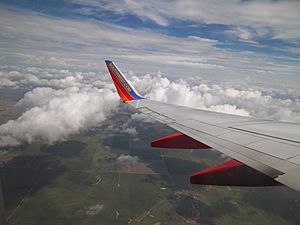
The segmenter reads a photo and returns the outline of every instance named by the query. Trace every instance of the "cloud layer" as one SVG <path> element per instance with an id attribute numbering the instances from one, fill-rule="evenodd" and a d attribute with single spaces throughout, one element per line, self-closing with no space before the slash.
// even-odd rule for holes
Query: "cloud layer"
<path id="1" fill-rule="evenodd" d="M 0 23 L 1 31 L 0 35 L 1 51 L 0 64 L 5 65 L 45 66 L 59 68 L 69 68 L 79 71 L 86 69 L 95 71 L 103 67 L 103 59 L 113 59 L 137 71 L 156 72 L 158 69 L 172 77 L 188 75 L 202 75 L 209 79 L 244 79 L 250 77 L 261 82 L 287 83 L 296 86 L 299 82 L 299 57 L 291 57 L 300 51 L 293 47 L 282 49 L 290 54 L 269 54 L 269 52 L 253 51 L 249 47 L 245 50 L 233 51 L 222 47 L 221 41 L 194 36 L 177 37 L 148 30 L 128 28 L 95 20 L 79 20 L 53 17 L 26 11 L 14 11 L 0 7 Z M 234 34 L 244 41 L 249 41 L 258 31 L 253 32 L 246 27 L 233 28 L 223 35 Z M 173 7 L 182 13 L 189 12 L 192 16 L 182 16 L 183 21 L 190 17 L 194 20 L 192 8 L 204 10 L 203 15 L 208 14 L 200 4 L 190 1 L 185 7 L 191 10 L 179 10 L 181 2 L 177 2 Z M 151 2 L 146 8 L 152 12 L 159 7 Z M 160 8 L 167 13 L 170 4 L 166 2 Z M 14 85 L 3 78 L 2 85 L 10 86 Z M 28 78 L 24 82 L 35 82 L 34 78 Z M 115 1 L 111 1 L 106 4 L 108 8 Z M 241 8 L 251 5 L 242 3 Z M 162 13 L 166 20 L 171 17 Z M 118 6 L 126 11 L 126 4 L 123 8 Z M 223 9 L 230 9 L 226 5 Z M 234 15 L 229 18 L 236 18 Z M 178 9 L 174 6 L 178 4 Z M 248 8 L 243 10 L 247 12 Z M 265 46 L 256 46 L 260 48 Z"/>
<path id="2" fill-rule="evenodd" d="M 103 121 L 118 107 L 119 103 L 117 95 L 108 74 L 100 76 L 95 73 L 72 72 L 66 70 L 31 68 L 7 68 L 1 71 L 2 78 L 15 84 L 10 88 L 22 88 L 31 89 L 16 105 L 17 109 L 23 113 L 15 120 L 11 120 L 4 124 L 0 125 L 0 140 L 1 146 L 13 146 L 38 140 L 49 144 L 63 140 L 71 134 L 76 133 L 94 126 Z M 162 74 L 138 76 L 131 74 L 129 78 L 140 93 L 150 99 L 197 108 L 240 115 L 296 122 L 300 123 L 300 106 L 298 90 L 287 90 L 257 87 L 248 88 L 248 85 L 213 83 L 197 78 L 181 79 L 173 81 L 160 75 Z M 129 120 L 122 128 L 123 132 L 137 134 L 133 123 Z M 131 118 L 133 122 L 153 122 L 138 114 L 133 114 Z"/>
<path id="3" fill-rule="evenodd" d="M 215 24 L 234 25 L 240 27 L 250 27 L 257 36 L 269 34 L 274 38 L 287 39 L 300 39 L 300 17 L 299 13 L 300 5 L 299 1 L 277 1 L 267 0 L 251 1 L 229 0 L 225 1 L 211 0 L 204 0 L 200 1 L 194 0 L 158 1 L 148 1 L 128 0 L 110 1 L 106 0 L 102 1 L 73 0 L 78 4 L 80 4 L 86 8 L 91 7 L 96 11 L 95 8 L 101 8 L 122 15 L 129 14 L 134 15 L 144 20 L 148 20 L 162 26 L 169 26 L 173 19 L 178 19 L 183 21 L 198 22 L 209 24 Z M 251 37 L 245 34 L 246 40 Z M 273 34 L 268 31 L 269 28 Z"/>
<path id="4" fill-rule="evenodd" d="M 204 81 L 194 80 L 178 80 L 173 82 L 166 78 L 159 76 L 154 77 L 147 75 L 140 77 L 135 77 L 132 79 L 136 87 L 141 87 L 141 93 L 150 99 L 152 99 L 164 102 L 183 105 L 196 108 L 246 116 L 250 116 L 268 119 L 282 120 L 300 122 L 300 111 L 299 96 L 297 93 L 297 89 L 294 90 L 295 100 L 275 98 L 270 95 L 265 94 L 257 87 L 250 88 L 244 87 L 233 88 L 231 84 L 231 86 L 219 84 L 209 84 Z M 272 91 L 275 96 L 277 91 L 282 92 L 282 90 L 272 90 Z"/>

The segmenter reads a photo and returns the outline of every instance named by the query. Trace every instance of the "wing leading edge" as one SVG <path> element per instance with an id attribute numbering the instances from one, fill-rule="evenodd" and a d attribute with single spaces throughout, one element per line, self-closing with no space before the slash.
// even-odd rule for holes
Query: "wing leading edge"
<path id="1" fill-rule="evenodd" d="M 191 182 L 205 184 L 249 186 L 267 186 L 284 184 L 300 192 L 300 125 L 296 124 L 256 119 L 196 109 L 149 100 L 142 98 L 112 61 L 105 61 L 111 75 L 119 95 L 122 101 L 134 107 L 143 113 L 179 131 L 181 135 L 176 134 L 172 137 L 162 138 L 161 143 L 157 140 L 154 147 L 160 147 L 171 144 L 174 148 L 174 143 L 179 140 L 184 140 L 185 142 L 181 142 L 180 148 L 186 148 L 182 145 L 186 143 L 186 147 L 195 145 L 194 141 L 198 142 L 200 147 L 197 149 L 213 148 L 231 157 L 234 161 L 230 161 L 219 166 L 199 172 L 191 176 Z M 246 182 L 237 182 L 236 179 L 240 179 L 244 176 L 249 176 Z M 234 178 L 231 183 L 229 177 Z M 169 140 L 174 137 L 178 140 Z M 253 180 L 252 184 L 249 180 Z"/>

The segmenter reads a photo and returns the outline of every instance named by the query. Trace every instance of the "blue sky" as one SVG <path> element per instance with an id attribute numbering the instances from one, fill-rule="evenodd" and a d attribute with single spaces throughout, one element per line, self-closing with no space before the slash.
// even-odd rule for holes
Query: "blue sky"
<path id="1" fill-rule="evenodd" d="M 168 76 L 195 76 L 200 75 L 209 78 L 223 77 L 227 78 L 273 80 L 291 82 L 299 82 L 300 36 L 300 3 L 296 1 L 154 1 L 137 1 L 131 0 L 109 1 L 82 0 L 66 1 L 51 0 L 37 1 L 23 1 L 1 0 L 0 5 L 1 11 L 0 15 L 2 31 L 0 35 L 1 54 L 0 63 L 4 65 L 21 65 L 78 68 L 85 70 L 102 70 L 102 62 L 105 58 L 109 58 L 138 73 L 154 72 L 159 70 Z"/>

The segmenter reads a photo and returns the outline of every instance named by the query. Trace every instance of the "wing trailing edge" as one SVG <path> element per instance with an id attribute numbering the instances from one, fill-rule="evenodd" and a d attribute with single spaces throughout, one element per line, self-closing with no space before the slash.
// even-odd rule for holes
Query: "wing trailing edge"
<path id="1" fill-rule="evenodd" d="M 190 182 L 193 184 L 214 185 L 223 186 L 247 186 L 251 187 L 274 186 L 279 186 L 283 185 L 270 177 L 252 168 L 233 159 L 232 159 L 224 163 L 201 171 L 194 174 L 190 177 Z"/>

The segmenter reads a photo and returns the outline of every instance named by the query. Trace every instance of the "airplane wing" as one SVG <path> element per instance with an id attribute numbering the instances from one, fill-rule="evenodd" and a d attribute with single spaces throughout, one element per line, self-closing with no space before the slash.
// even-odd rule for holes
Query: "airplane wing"
<path id="1" fill-rule="evenodd" d="M 168 126 L 173 128 L 179 132 L 169 136 L 156 140 L 151 143 L 152 147 L 171 148 L 187 148 L 200 149 L 213 148 L 227 155 L 232 159 L 220 165 L 212 167 L 194 174 L 190 178 L 191 183 L 200 184 L 225 185 L 234 186 L 266 186 L 285 185 L 290 187 L 295 190 L 300 191 L 300 124 L 289 123 L 267 120 L 263 120 L 196 109 L 149 100 L 142 97 L 133 87 L 122 73 L 112 61 L 105 61 L 120 97 L 123 102 L 132 106 L 143 113 Z"/>

